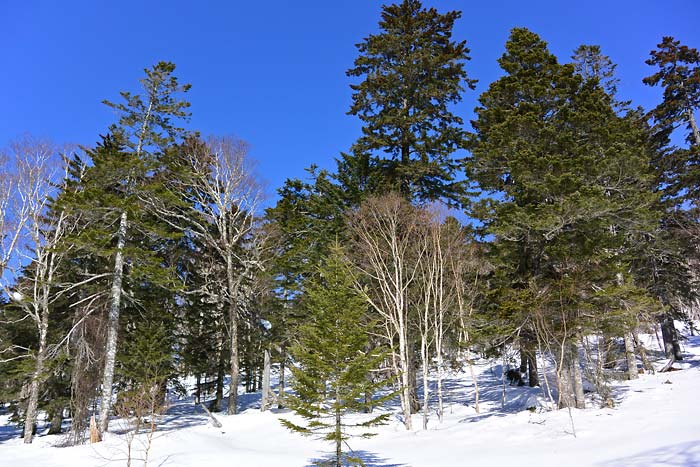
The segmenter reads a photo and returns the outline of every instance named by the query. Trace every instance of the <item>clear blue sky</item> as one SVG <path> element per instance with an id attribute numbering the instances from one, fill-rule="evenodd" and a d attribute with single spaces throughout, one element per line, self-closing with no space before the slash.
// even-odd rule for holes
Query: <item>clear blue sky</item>
<path id="1" fill-rule="evenodd" d="M 189 94 L 193 115 L 190 127 L 204 134 L 234 135 L 248 141 L 271 196 L 287 177 L 301 177 L 312 162 L 333 170 L 333 159 L 360 135 L 357 118 L 345 115 L 350 103 L 350 80 L 344 76 L 357 54 L 354 45 L 376 30 L 382 2 L 371 0 L 222 1 L 72 0 L 0 0 L 0 147 L 25 133 L 50 138 L 58 143 L 93 144 L 115 118 L 110 109 L 99 103 L 104 99 L 116 100 L 120 90 L 136 90 L 144 68 L 164 59 L 177 63 L 176 76 L 194 86 Z M 496 62 L 512 27 L 525 26 L 540 34 L 561 61 L 566 61 L 574 48 L 582 43 L 597 44 L 618 64 L 621 96 L 647 108 L 655 106 L 661 93 L 640 83 L 652 70 L 643 62 L 664 34 L 673 36 L 690 46 L 700 48 L 700 3 L 696 0 L 485 1 L 427 0 L 423 3 L 443 11 L 461 9 L 464 15 L 455 27 L 454 39 L 466 39 L 473 59 L 466 66 L 471 77 L 480 80 L 476 91 L 468 91 L 456 111 L 469 121 L 478 95 L 501 73 Z"/>

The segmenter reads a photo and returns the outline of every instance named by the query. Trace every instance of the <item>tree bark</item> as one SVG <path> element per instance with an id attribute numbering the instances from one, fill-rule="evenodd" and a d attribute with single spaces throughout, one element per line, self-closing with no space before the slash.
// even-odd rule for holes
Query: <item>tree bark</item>
<path id="1" fill-rule="evenodd" d="M 421 404 L 417 392 L 417 367 L 418 367 L 415 349 L 412 340 L 408 340 L 406 346 L 407 344 L 407 370 L 408 378 L 406 382 L 409 389 L 408 393 L 409 397 L 408 401 L 411 415 L 419 412 L 421 408 Z"/>
<path id="2" fill-rule="evenodd" d="M 625 333 L 624 337 L 625 353 L 627 364 L 628 372 L 628 376 L 629 380 L 638 379 L 638 373 L 633 342 L 630 333 Z"/>
<path id="3" fill-rule="evenodd" d="M 642 360 L 642 364 L 644 369 L 649 373 L 654 374 L 655 371 L 653 366 L 649 360 L 644 346 L 639 338 L 637 331 L 633 329 L 633 334 L 632 334 L 635 345 L 639 353 Z"/>
<path id="4" fill-rule="evenodd" d="M 101 435 L 108 431 L 109 415 L 111 407 L 112 388 L 114 376 L 114 370 L 116 358 L 119 320 L 124 262 L 123 251 L 125 245 L 127 225 L 127 212 L 122 212 L 117 234 L 117 241 L 114 268 L 114 273 L 110 296 L 110 307 L 108 315 L 106 349 L 101 394 L 101 399 L 99 415 L 99 430 Z"/>
<path id="5" fill-rule="evenodd" d="M 45 365 L 46 355 L 46 341 L 48 322 L 41 322 L 40 337 L 39 347 L 36 358 L 36 365 L 32 377 L 29 390 L 29 397 L 26 411 L 23 441 L 26 444 L 32 443 L 34 431 L 37 422 L 39 391 Z"/>
<path id="6" fill-rule="evenodd" d="M 423 414 L 422 421 L 424 430 L 427 430 L 429 409 L 429 395 L 430 395 L 428 379 L 428 344 L 426 336 L 421 336 L 421 348 L 422 370 L 423 396 Z"/>
<path id="7" fill-rule="evenodd" d="M 285 380 L 285 371 L 286 353 L 286 349 L 283 343 L 280 350 L 280 364 L 278 384 L 278 409 L 284 409 Z"/>
<path id="8" fill-rule="evenodd" d="M 687 109 L 687 113 L 689 124 L 692 130 L 693 138 L 695 146 L 700 146 L 700 131 L 698 128 L 693 111 L 689 108 Z"/>
<path id="9" fill-rule="evenodd" d="M 583 382 L 580 362 L 579 357 L 578 346 L 574 343 L 571 347 L 571 371 L 573 382 L 576 408 L 583 409 L 585 408 L 585 398 L 583 386 Z"/>
<path id="10" fill-rule="evenodd" d="M 238 335 L 236 309 L 236 305 L 233 300 L 229 305 L 230 340 L 230 381 L 228 403 L 228 409 L 227 413 L 230 415 L 237 413 L 238 386 L 239 374 Z"/>
<path id="11" fill-rule="evenodd" d="M 48 432 L 49 435 L 53 435 L 62 433 L 62 428 L 63 412 L 64 408 L 61 407 L 56 409 L 53 413 L 50 414 L 50 428 Z"/>
<path id="12" fill-rule="evenodd" d="M 681 353 L 678 335 L 673 319 L 669 314 L 665 314 L 661 322 L 662 336 L 664 343 L 666 356 L 670 358 L 672 357 L 677 361 L 681 361 L 683 357 Z"/>
<path id="13" fill-rule="evenodd" d="M 223 399 L 224 385 L 225 363 L 225 355 L 223 343 L 223 336 L 220 336 L 219 349 L 219 359 L 217 367 L 216 392 L 214 404 L 212 406 L 211 410 L 215 412 L 221 411 Z"/>
<path id="14" fill-rule="evenodd" d="M 562 354 L 559 359 L 557 371 L 557 379 L 559 395 L 558 405 L 560 409 L 565 408 L 576 407 L 576 391 L 574 385 L 575 374 L 574 373 L 573 357 L 570 344 L 565 344 L 561 350 Z"/>
<path id="15" fill-rule="evenodd" d="M 262 383 L 262 392 L 261 407 L 261 411 L 265 411 L 268 410 L 271 404 L 270 397 L 270 354 L 268 350 L 264 350 L 264 361 Z"/>
<path id="16" fill-rule="evenodd" d="M 341 407 L 339 382 L 336 382 L 335 391 L 335 437 L 336 457 L 335 461 L 336 467 L 342 467 L 341 463 L 342 449 L 341 415 Z"/>

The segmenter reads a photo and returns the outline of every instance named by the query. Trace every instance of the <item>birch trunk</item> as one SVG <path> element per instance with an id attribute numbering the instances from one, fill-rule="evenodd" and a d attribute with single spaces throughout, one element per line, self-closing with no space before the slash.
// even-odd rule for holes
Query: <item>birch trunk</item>
<path id="1" fill-rule="evenodd" d="M 423 429 L 427 431 L 429 407 L 429 395 L 430 395 L 428 379 L 428 361 L 429 357 L 428 352 L 428 343 L 426 337 L 422 335 L 421 340 L 422 375 L 423 389 Z"/>
<path id="2" fill-rule="evenodd" d="M 408 354 L 408 345 L 405 333 L 399 333 L 399 342 L 400 352 L 399 359 L 401 374 L 401 400 L 404 418 L 404 424 L 407 430 L 412 430 L 412 421 L 411 417 L 412 413 L 411 406 L 411 398 L 412 398 L 410 381 L 411 375 L 409 370 L 410 364 Z"/>
<path id="3" fill-rule="evenodd" d="M 638 379 L 638 373 L 633 342 L 630 333 L 625 333 L 624 338 L 625 353 L 627 365 L 628 375 L 629 380 Z"/>
<path id="4" fill-rule="evenodd" d="M 119 316 L 120 310 L 124 261 L 123 254 L 125 243 L 127 227 L 127 212 L 122 212 L 118 229 L 114 269 L 114 273 L 110 295 L 110 305 L 107 326 L 106 350 L 102 384 L 99 417 L 99 430 L 101 434 L 107 433 L 111 406 L 112 389 L 117 348 Z"/>
<path id="5" fill-rule="evenodd" d="M 26 412 L 23 441 L 26 445 L 32 443 L 34 433 L 34 429 L 37 419 L 39 392 L 41 382 L 45 365 L 46 357 L 46 340 L 48 324 L 44 319 L 41 324 L 39 346 L 36 358 L 36 366 L 32 376 L 29 392 L 29 397 Z"/>
<path id="6" fill-rule="evenodd" d="M 237 413 L 238 384 L 239 378 L 239 363 L 238 340 L 238 323 L 237 308 L 238 286 L 235 276 L 233 257 L 229 254 L 227 258 L 227 279 L 229 299 L 229 321 L 230 343 L 230 380 L 228 406 L 227 414 L 232 415 Z"/>
<path id="7" fill-rule="evenodd" d="M 264 350 L 264 361 L 262 381 L 262 390 L 261 411 L 265 411 L 269 409 L 270 405 L 270 354 L 268 350 Z"/>

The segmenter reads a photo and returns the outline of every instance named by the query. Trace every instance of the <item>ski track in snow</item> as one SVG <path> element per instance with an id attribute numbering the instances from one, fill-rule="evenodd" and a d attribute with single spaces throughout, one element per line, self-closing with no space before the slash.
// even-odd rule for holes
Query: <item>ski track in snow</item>
<path id="1" fill-rule="evenodd" d="M 567 411 L 524 410 L 533 400 L 546 401 L 540 388 L 508 387 L 505 406 L 500 405 L 503 388 L 500 377 L 501 367 L 491 362 L 483 362 L 475 368 L 481 391 L 481 413 L 477 414 L 473 407 L 474 393 L 468 373 L 450 376 L 445 382 L 445 418 L 440 424 L 435 413 L 431 414 L 427 430 L 422 430 L 422 414 L 414 415 L 414 431 L 406 432 L 397 414 L 388 425 L 375 429 L 379 436 L 369 439 L 351 439 L 349 444 L 368 467 L 454 467 L 467 465 L 490 466 L 534 465 L 539 466 L 700 466 L 700 337 L 689 337 L 684 347 L 684 361 L 676 365 L 681 371 L 640 376 L 638 380 L 614 383 L 615 408 L 598 409 L 591 403 L 587 409 Z M 241 396 L 248 408 L 238 415 L 215 414 L 224 426 L 220 429 L 210 426 L 208 416 L 188 400 L 174 402 L 167 415 L 162 418 L 148 462 L 149 466 L 178 467 L 209 467 L 228 466 L 251 467 L 311 467 L 314 462 L 330 459 L 331 445 L 288 432 L 279 422 L 279 418 L 295 418 L 287 411 L 259 412 L 253 394 Z M 119 431 L 119 420 L 113 420 L 110 426 L 115 432 L 107 435 L 102 443 L 64 448 L 56 447 L 65 435 L 39 435 L 32 445 L 23 445 L 17 429 L 9 421 L 9 415 L 0 415 L 0 466 L 112 467 L 126 465 L 126 441 Z M 137 459 L 142 448 L 138 438 L 134 443 Z M 135 459 L 131 465 L 140 467 L 144 461 Z M 398 414 L 398 407 L 394 405 L 386 409 Z"/>

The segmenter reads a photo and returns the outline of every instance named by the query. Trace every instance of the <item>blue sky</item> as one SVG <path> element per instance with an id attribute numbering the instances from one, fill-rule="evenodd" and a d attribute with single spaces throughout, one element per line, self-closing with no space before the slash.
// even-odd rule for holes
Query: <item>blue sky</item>
<path id="1" fill-rule="evenodd" d="M 26 132 L 62 143 L 93 144 L 115 118 L 111 110 L 100 103 L 104 99 L 117 100 L 119 90 L 138 90 L 138 79 L 143 76 L 143 69 L 163 59 L 177 63 L 176 76 L 194 86 L 189 94 L 193 115 L 190 126 L 204 134 L 233 135 L 248 141 L 271 199 L 287 177 L 303 177 L 305 168 L 314 163 L 332 170 L 334 158 L 357 138 L 360 126 L 356 118 L 346 114 L 350 104 L 350 79 L 344 75 L 357 55 L 354 45 L 377 30 L 382 2 L 371 0 L 339 1 L 198 1 L 0 0 L 0 51 L 2 62 L 0 77 L 0 148 Z M 640 80 L 653 71 L 644 61 L 663 35 L 671 35 L 692 47 L 700 47 L 700 3 L 696 0 L 486 1 L 432 0 L 423 3 L 443 11 L 461 9 L 464 15 L 455 26 L 454 39 L 466 39 L 473 59 L 466 65 L 470 76 L 479 80 L 476 91 L 467 91 L 456 112 L 469 121 L 478 95 L 501 74 L 496 62 L 512 27 L 525 26 L 540 34 L 561 61 L 566 61 L 574 48 L 583 43 L 599 45 L 618 65 L 620 96 L 648 109 L 657 104 L 661 91 L 643 86 Z"/>

